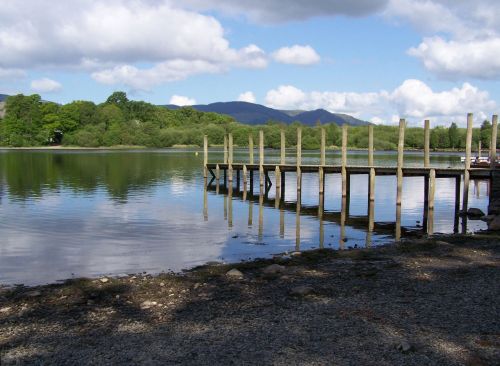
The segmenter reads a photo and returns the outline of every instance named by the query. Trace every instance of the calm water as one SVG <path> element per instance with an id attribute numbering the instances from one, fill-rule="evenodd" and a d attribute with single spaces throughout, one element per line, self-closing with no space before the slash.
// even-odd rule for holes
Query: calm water
<path id="1" fill-rule="evenodd" d="M 74 277 L 145 272 L 177 271 L 210 261 L 236 261 L 290 251 L 323 247 L 342 248 L 380 244 L 394 239 L 396 210 L 395 177 L 377 177 L 374 227 L 373 234 L 367 236 L 368 221 L 367 176 L 351 177 L 351 196 L 348 215 L 342 215 L 341 183 L 339 175 L 327 175 L 323 219 L 318 219 L 318 180 L 316 174 L 304 174 L 301 206 L 296 206 L 296 179 L 288 172 L 284 204 L 276 210 L 273 186 L 268 198 L 260 197 L 258 185 L 245 202 L 240 193 L 211 189 L 205 193 L 202 174 L 202 154 L 196 155 L 194 150 L 118 151 L 0 151 L 0 284 L 40 284 Z M 401 219 L 403 236 L 422 232 L 423 200 L 423 178 L 405 178 Z M 437 179 L 434 231 L 448 233 L 458 229 L 454 214 L 454 179 Z M 487 208 L 487 182 L 473 182 L 471 186 L 469 207 Z M 460 167 L 460 154 L 438 154 L 432 157 L 432 164 L 445 167 Z M 394 153 L 378 153 L 375 158 L 376 165 L 396 165 Z M 422 165 L 422 155 L 407 153 L 404 165 Z M 350 153 L 349 164 L 366 164 L 366 153 Z M 468 221 L 467 230 L 474 231 L 487 228 L 481 221 Z M 319 163 L 319 155 L 305 152 L 303 164 Z M 278 152 L 267 151 L 266 162 L 279 161 Z M 328 164 L 340 164 L 340 155 L 328 153 Z M 210 151 L 210 161 L 222 161 L 222 154 L 217 151 Z M 246 151 L 236 151 L 234 161 L 245 161 Z"/>

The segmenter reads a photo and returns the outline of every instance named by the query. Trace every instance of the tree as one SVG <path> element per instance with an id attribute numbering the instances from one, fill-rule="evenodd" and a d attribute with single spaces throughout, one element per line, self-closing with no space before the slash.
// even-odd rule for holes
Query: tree
<path id="1" fill-rule="evenodd" d="M 450 147 L 454 149 L 458 147 L 459 147 L 460 143 L 459 136 L 458 128 L 455 122 L 452 122 L 448 130 L 449 141 L 450 143 Z"/>

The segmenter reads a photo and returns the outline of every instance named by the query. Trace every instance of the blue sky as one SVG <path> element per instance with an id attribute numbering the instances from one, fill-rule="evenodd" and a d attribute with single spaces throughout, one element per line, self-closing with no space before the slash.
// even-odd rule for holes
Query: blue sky
<path id="1" fill-rule="evenodd" d="M 0 14 L 0 93 L 40 93 L 43 98 L 63 103 L 80 99 L 101 102 L 115 90 L 125 90 L 131 98 L 159 104 L 185 104 L 240 100 L 250 101 L 281 109 L 309 109 L 324 108 L 332 112 L 346 113 L 377 123 L 395 123 L 401 116 L 417 126 L 427 117 L 435 124 L 464 123 L 467 111 L 475 114 L 477 124 L 500 110 L 500 26 L 494 15 L 500 13 L 500 2 L 496 0 L 344 0 L 289 1 L 269 0 L 188 0 L 182 1 L 160 0 L 51 0 L 1 0 Z"/>

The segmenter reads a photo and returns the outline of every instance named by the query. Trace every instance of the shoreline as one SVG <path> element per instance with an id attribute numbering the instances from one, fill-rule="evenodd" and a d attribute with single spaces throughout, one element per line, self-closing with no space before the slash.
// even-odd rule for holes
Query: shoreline
<path id="1" fill-rule="evenodd" d="M 326 249 L 294 253 L 290 256 L 221 265 L 205 265 L 177 274 L 165 273 L 157 275 L 138 274 L 117 278 L 107 277 L 68 280 L 64 283 L 30 287 L 0 288 L 0 359 L 3 364 L 86 364 L 90 363 L 213 364 L 243 363 L 252 364 L 386 364 L 440 364 L 444 365 L 467 364 L 488 365 L 500 356 L 500 327 L 497 316 L 500 311 L 497 300 L 500 295 L 500 237 L 495 234 L 441 235 L 427 239 L 406 240 L 396 244 L 364 249 L 337 251 Z"/>

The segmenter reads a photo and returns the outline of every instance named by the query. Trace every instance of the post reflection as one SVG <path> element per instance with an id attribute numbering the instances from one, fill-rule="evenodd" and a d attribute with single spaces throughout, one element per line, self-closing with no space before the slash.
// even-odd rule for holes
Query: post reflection
<path id="1" fill-rule="evenodd" d="M 300 227 L 301 201 L 301 191 L 297 189 L 297 194 L 296 215 L 296 244 L 295 249 L 296 251 L 300 251 L 300 246 L 301 238 L 300 231 Z"/>
<path id="2" fill-rule="evenodd" d="M 254 201 L 250 200 L 248 202 L 248 227 L 251 228 L 253 224 L 253 202 Z"/>
<path id="3" fill-rule="evenodd" d="M 207 182 L 207 178 L 205 178 L 204 181 L 204 185 L 203 204 L 203 211 L 204 221 L 208 221 L 208 191 Z"/>
<path id="4" fill-rule="evenodd" d="M 340 226 L 339 249 L 345 249 L 345 243 L 346 239 L 345 234 L 345 229 L 346 217 L 347 211 L 346 213 L 347 207 L 347 199 L 344 195 L 344 197 L 342 197 L 341 211 Z"/>
<path id="5" fill-rule="evenodd" d="M 263 220 L 264 198 L 264 194 L 261 190 L 260 192 L 259 197 L 259 210 L 258 229 L 258 237 L 259 241 L 262 241 L 263 239 Z"/>
<path id="6" fill-rule="evenodd" d="M 233 190 L 232 184 L 230 184 L 228 188 L 228 227 L 231 229 L 233 226 L 233 202 L 232 198 Z"/>
<path id="7" fill-rule="evenodd" d="M 324 247 L 324 222 L 323 218 L 324 208 L 324 194 L 320 192 L 319 197 L 318 213 L 319 227 L 319 245 L 322 250 Z"/>
<path id="8" fill-rule="evenodd" d="M 368 206 L 368 229 L 366 235 L 366 248 L 371 247 L 372 241 L 372 236 L 374 228 L 374 201 L 369 201 Z"/>
<path id="9" fill-rule="evenodd" d="M 396 216 L 395 235 L 395 239 L 396 241 L 400 241 L 401 239 L 401 206 L 402 205 L 398 204 L 396 206 Z"/>

